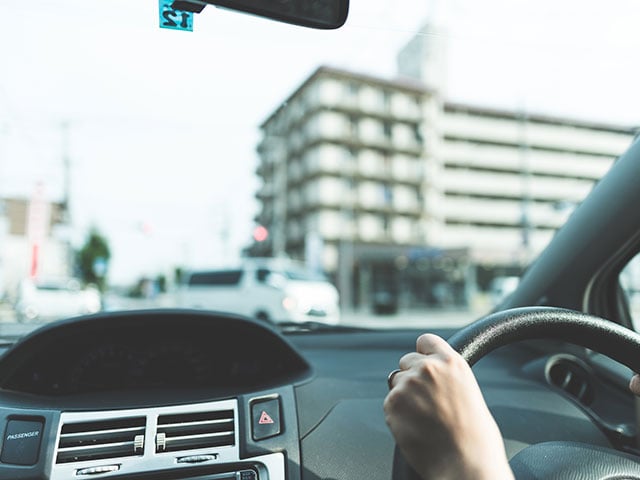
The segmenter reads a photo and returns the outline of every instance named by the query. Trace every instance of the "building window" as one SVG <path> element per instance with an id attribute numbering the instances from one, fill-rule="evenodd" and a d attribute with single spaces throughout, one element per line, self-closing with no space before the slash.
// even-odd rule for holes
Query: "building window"
<path id="1" fill-rule="evenodd" d="M 383 231 L 385 235 L 388 235 L 390 231 L 391 227 L 391 220 L 390 216 L 391 215 L 385 214 L 383 215 L 382 216 L 382 221 Z"/>
<path id="2" fill-rule="evenodd" d="M 358 171 L 358 150 L 354 147 L 349 148 L 344 162 L 343 169 L 344 172 L 349 175 L 355 175 Z"/>
<path id="3" fill-rule="evenodd" d="M 391 102 L 391 95 L 389 91 L 383 89 L 382 94 L 382 103 L 383 107 L 385 110 L 389 110 Z"/>
<path id="4" fill-rule="evenodd" d="M 357 192 L 358 187 L 358 183 L 354 178 L 350 177 L 349 177 L 345 179 L 345 185 L 347 192 L 348 195 L 355 195 Z"/>
<path id="5" fill-rule="evenodd" d="M 343 238 L 351 238 L 353 239 L 357 237 L 358 225 L 358 218 L 356 214 L 353 209 L 346 209 L 341 212 L 342 218 L 342 232 L 338 235 Z"/>
<path id="6" fill-rule="evenodd" d="M 385 206 L 390 206 L 393 202 L 393 190 L 390 184 L 388 183 L 383 183 L 381 187 L 382 197 L 383 202 Z"/>
<path id="7" fill-rule="evenodd" d="M 359 121 L 358 117 L 354 115 L 350 115 L 349 118 L 349 128 L 350 136 L 355 139 L 358 135 L 358 127 Z"/>
<path id="8" fill-rule="evenodd" d="M 421 130 L 420 124 L 415 124 L 413 127 L 414 137 L 417 143 L 422 144 L 423 142 L 423 136 Z"/>
<path id="9" fill-rule="evenodd" d="M 358 96 L 359 92 L 359 84 L 353 81 L 351 81 L 347 83 L 347 87 L 348 95 L 353 98 Z"/>
<path id="10" fill-rule="evenodd" d="M 385 121 L 384 123 L 383 121 L 383 130 L 384 134 L 387 139 L 391 139 L 392 137 L 392 126 L 390 122 Z"/>
<path id="11" fill-rule="evenodd" d="M 352 208 L 347 208 L 341 211 L 341 213 L 342 217 L 345 222 L 352 222 L 354 221 L 356 217 L 355 212 Z"/>
<path id="12" fill-rule="evenodd" d="M 384 174 L 388 176 L 392 176 L 393 174 L 392 158 L 390 154 L 387 152 L 383 152 L 382 154 L 383 156 Z"/>

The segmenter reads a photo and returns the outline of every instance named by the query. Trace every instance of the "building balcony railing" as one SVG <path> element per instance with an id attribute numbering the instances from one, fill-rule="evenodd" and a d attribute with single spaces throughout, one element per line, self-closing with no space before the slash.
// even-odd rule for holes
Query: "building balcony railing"
<path id="1" fill-rule="evenodd" d="M 542 199 L 546 200 L 551 199 L 563 200 L 575 203 L 580 201 L 586 196 L 593 186 L 593 181 L 556 178 L 537 178 L 533 181 L 522 174 L 508 174 L 459 170 L 444 170 L 437 180 L 439 188 L 443 191 L 464 193 L 470 196 L 491 196 L 496 194 L 496 185 L 500 185 L 499 194 L 504 197 L 525 198 L 532 200 Z"/>
<path id="2" fill-rule="evenodd" d="M 420 142 L 410 143 L 405 142 L 399 143 L 384 135 L 373 135 L 363 136 L 356 133 L 351 133 L 348 129 L 338 129 L 334 132 L 330 131 L 313 131 L 306 134 L 304 140 L 299 149 L 291 154 L 299 155 L 305 150 L 312 148 L 317 145 L 325 143 L 337 144 L 342 145 L 349 149 L 372 149 L 389 153 L 401 153 L 416 157 L 421 157 L 423 150 L 423 146 Z"/>
<path id="3" fill-rule="evenodd" d="M 274 198 L 275 194 L 273 187 L 270 185 L 263 185 L 256 193 L 255 195 L 257 199 L 262 200 L 268 200 Z"/>
<path id="4" fill-rule="evenodd" d="M 568 153 L 548 152 L 533 150 L 524 151 L 518 147 L 482 145 L 466 142 L 446 142 L 442 147 L 441 154 L 447 166 L 472 169 L 502 171 L 509 173 L 521 173 L 526 167 L 531 174 L 552 177 L 590 179 L 595 180 L 601 178 L 611 166 L 613 158 L 591 155 Z"/>
<path id="5" fill-rule="evenodd" d="M 446 136 L 452 136 L 474 140 L 501 142 L 513 144 L 525 144 L 542 149 L 576 151 L 615 157 L 626 150 L 633 138 L 633 134 L 608 132 L 574 126 L 564 126 L 552 125 L 536 122 L 530 122 L 525 119 L 497 119 L 483 118 L 464 115 L 448 114 L 443 119 L 442 130 Z"/>

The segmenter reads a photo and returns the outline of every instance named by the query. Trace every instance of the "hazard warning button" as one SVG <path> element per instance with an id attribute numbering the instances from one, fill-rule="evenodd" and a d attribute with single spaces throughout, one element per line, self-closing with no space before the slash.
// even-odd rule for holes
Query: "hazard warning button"
<path id="1" fill-rule="evenodd" d="M 281 434 L 280 404 L 278 398 L 264 399 L 256 400 L 251 403 L 252 427 L 253 440 L 261 440 Z"/>

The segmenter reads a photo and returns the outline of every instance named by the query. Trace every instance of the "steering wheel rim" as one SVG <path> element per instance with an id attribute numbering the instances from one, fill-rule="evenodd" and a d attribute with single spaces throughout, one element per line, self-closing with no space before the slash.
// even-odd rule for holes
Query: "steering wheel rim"
<path id="1" fill-rule="evenodd" d="M 637 372 L 640 372 L 640 335 L 620 325 L 598 317 L 573 310 L 550 307 L 524 307 L 493 313 L 463 328 L 448 339 L 448 343 L 472 366 L 483 356 L 500 347 L 517 341 L 535 339 L 557 339 L 588 348 L 608 356 Z"/>
<path id="2" fill-rule="evenodd" d="M 557 339 L 588 348 L 608 356 L 636 372 L 640 372 L 640 335 L 622 326 L 595 316 L 572 310 L 552 307 L 523 307 L 493 313 L 463 328 L 448 339 L 448 343 L 472 366 L 485 355 L 498 348 L 517 341 L 536 339 Z M 393 476 L 394 480 L 420 480 L 418 474 L 410 467 L 397 448 L 394 455 Z"/>

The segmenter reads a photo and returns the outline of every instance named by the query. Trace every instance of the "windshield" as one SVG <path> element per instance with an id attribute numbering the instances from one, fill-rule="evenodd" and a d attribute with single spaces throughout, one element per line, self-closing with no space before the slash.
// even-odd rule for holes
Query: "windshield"
<path id="1" fill-rule="evenodd" d="M 286 276 L 285 277 L 291 280 L 297 281 L 308 282 L 324 282 L 328 281 L 327 277 L 320 273 L 311 271 L 299 270 L 287 270 L 282 273 Z"/>
<path id="2" fill-rule="evenodd" d="M 0 324 L 25 330 L 56 319 L 46 313 L 172 307 L 222 309 L 275 322 L 320 322 L 378 327 L 463 325 L 490 311 L 516 288 L 520 277 L 596 183 L 633 141 L 639 121 L 637 87 L 640 4 L 634 1 L 613 0 L 605 5 L 573 1 L 353 1 L 346 25 L 335 32 L 305 29 L 210 6 L 193 18 L 193 32 L 162 27 L 166 2 L 155 0 L 1 0 L 0 51 Z M 66 310 L 20 303 L 20 284 L 53 277 L 78 280 L 78 291 L 100 291 L 99 308 Z M 245 274 L 248 257 L 271 257 L 303 263 L 305 268 L 283 270 L 288 280 L 317 280 L 316 290 L 293 293 L 272 275 Z M 217 296 L 219 284 L 239 296 Z"/>

